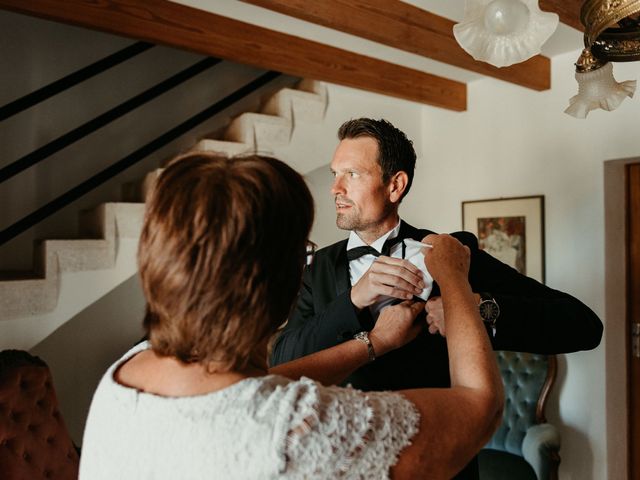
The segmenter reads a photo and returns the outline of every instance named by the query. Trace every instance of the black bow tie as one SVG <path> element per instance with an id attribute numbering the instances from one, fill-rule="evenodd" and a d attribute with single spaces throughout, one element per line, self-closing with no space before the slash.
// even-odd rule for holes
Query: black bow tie
<path id="1" fill-rule="evenodd" d="M 367 245 L 357 247 L 347 250 L 347 257 L 348 261 L 355 260 L 365 255 L 369 254 L 373 255 L 377 257 L 381 255 L 389 256 L 392 248 L 399 243 L 404 240 L 398 236 L 393 238 L 386 240 L 382 248 L 382 252 L 378 252 L 375 248 Z M 404 248 L 403 250 L 403 259 L 404 257 Z"/>

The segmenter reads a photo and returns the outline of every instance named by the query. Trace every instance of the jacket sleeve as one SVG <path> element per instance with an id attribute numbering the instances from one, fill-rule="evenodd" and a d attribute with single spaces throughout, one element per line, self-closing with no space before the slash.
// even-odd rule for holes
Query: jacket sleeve
<path id="1" fill-rule="evenodd" d="M 314 292 L 313 285 L 317 282 L 313 280 L 318 273 L 315 269 L 315 259 L 312 268 L 305 268 L 302 284 L 295 307 L 286 325 L 275 342 L 273 347 L 270 364 L 274 366 L 336 345 L 345 341 L 363 329 L 361 319 L 364 315 L 358 314 L 350 299 L 350 289 L 336 296 L 335 294 L 325 298 L 326 302 L 319 299 L 320 292 Z M 326 296 L 330 292 L 322 292 Z"/>
<path id="2" fill-rule="evenodd" d="M 477 239 L 471 234 L 464 232 L 465 238 L 460 240 L 471 248 L 471 261 L 470 282 L 475 292 L 488 292 L 494 297 L 500 308 L 500 314 L 496 326 L 496 334 L 492 341 L 495 349 L 547 354 L 565 353 L 596 348 L 600 343 L 603 331 L 602 322 L 594 312 L 583 303 L 569 294 L 550 288 L 535 280 L 521 274 L 513 268 L 501 262 L 478 248 Z"/>

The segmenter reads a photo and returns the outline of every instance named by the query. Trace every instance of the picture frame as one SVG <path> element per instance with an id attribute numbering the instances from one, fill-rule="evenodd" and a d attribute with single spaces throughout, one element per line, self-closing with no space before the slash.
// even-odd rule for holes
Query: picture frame
<path id="1" fill-rule="evenodd" d="M 513 197 L 466 201 L 462 201 L 462 228 L 477 236 L 480 248 L 486 251 L 499 260 L 515 268 L 522 274 L 544 283 L 545 277 L 544 195 L 535 195 L 533 196 Z"/>

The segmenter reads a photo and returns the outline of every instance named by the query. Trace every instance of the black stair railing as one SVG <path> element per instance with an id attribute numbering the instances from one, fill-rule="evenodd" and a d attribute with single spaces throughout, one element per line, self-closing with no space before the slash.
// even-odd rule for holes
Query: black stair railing
<path id="1" fill-rule="evenodd" d="M 35 225 L 106 182 L 143 159 L 281 75 L 277 72 L 269 71 L 230 94 L 141 147 L 22 218 L 0 232 L 0 245 L 3 245 Z M 8 180 L 19 173 L 41 162 L 54 154 L 93 133 L 139 107 L 219 63 L 220 59 L 209 57 L 196 63 L 91 120 L 71 130 L 4 167 L 0 168 L 0 184 Z M 125 48 L 5 105 L 0 108 L 0 122 L 56 95 L 74 86 L 148 50 L 155 45 L 143 42 L 137 42 Z"/>
<path id="2" fill-rule="evenodd" d="M 0 245 L 4 244 L 38 223 L 104 183 L 141 160 L 189 131 L 201 123 L 207 120 L 281 75 L 279 72 L 269 71 L 220 100 L 121 159 L 110 166 L 24 217 L 0 232 Z"/>
<path id="3" fill-rule="evenodd" d="M 0 122 L 33 106 L 86 80 L 142 53 L 155 46 L 145 42 L 137 42 L 100 60 L 47 85 L 5 105 L 0 108 Z"/>
<path id="4" fill-rule="evenodd" d="M 0 183 L 5 181 L 81 139 L 170 90 L 180 85 L 187 80 L 218 64 L 221 60 L 209 57 L 202 60 L 126 101 L 78 127 L 66 133 L 8 165 L 0 169 Z"/>

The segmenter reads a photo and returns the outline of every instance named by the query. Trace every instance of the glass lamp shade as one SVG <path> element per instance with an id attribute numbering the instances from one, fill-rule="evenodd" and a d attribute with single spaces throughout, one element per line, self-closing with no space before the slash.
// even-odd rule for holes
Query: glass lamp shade
<path id="1" fill-rule="evenodd" d="M 453 27 L 453 33 L 460 46 L 476 60 L 483 61 L 500 68 L 524 61 L 539 53 L 542 46 L 555 31 L 559 21 L 558 15 L 554 13 L 542 12 L 539 8 L 537 0 L 466 0 L 464 19 Z"/>
<path id="2" fill-rule="evenodd" d="M 617 82 L 613 76 L 613 68 L 611 63 L 606 63 L 605 65 L 594 70 L 582 72 L 577 71 L 575 77 L 579 85 L 579 89 L 578 94 L 572 97 L 569 101 L 570 105 L 564 112 L 577 118 L 585 119 L 590 111 L 598 108 L 609 111 L 615 110 L 621 103 L 625 97 L 633 97 L 636 87 L 636 80 Z"/>

